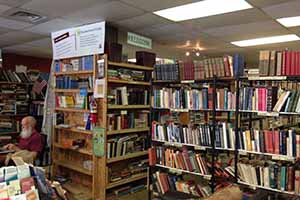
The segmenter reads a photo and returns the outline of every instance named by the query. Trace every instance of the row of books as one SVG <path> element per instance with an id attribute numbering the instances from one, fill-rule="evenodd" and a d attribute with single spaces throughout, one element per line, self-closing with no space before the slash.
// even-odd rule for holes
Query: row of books
<path id="1" fill-rule="evenodd" d="M 239 178 L 243 181 L 249 184 L 257 185 L 266 187 L 276 189 L 283 191 L 295 192 L 296 194 L 300 194 L 300 169 L 293 165 L 287 165 L 274 163 L 274 162 L 255 161 L 253 162 L 244 162 L 246 163 L 238 162 L 238 170 Z"/>
<path id="2" fill-rule="evenodd" d="M 253 129 L 249 130 L 239 131 L 239 149 L 244 150 L 265 153 L 269 153 L 273 154 L 286 155 L 292 157 L 300 157 L 300 135 L 296 135 L 296 131 L 294 129 L 286 130 L 262 130 Z"/>
<path id="3" fill-rule="evenodd" d="M 262 50 L 264 51 L 260 51 L 259 58 L 259 69 L 260 75 L 265 76 L 295 76 L 300 75 L 300 51 L 290 51 L 286 50 L 282 51 L 268 50 Z"/>
<path id="4" fill-rule="evenodd" d="M 123 186 L 119 188 L 113 189 L 113 191 L 106 195 L 106 200 L 114 200 L 114 199 L 122 197 L 126 195 L 135 193 L 141 190 L 145 189 L 146 185 L 144 184 L 138 184 L 136 185 L 131 185 Z"/>
<path id="5" fill-rule="evenodd" d="M 211 124 L 204 124 L 184 126 L 172 123 L 164 124 L 159 124 L 153 121 L 152 126 L 152 139 L 157 140 L 169 142 L 173 142 L 187 144 L 202 146 L 211 146 L 211 133 L 213 132 Z M 215 147 L 230 149 L 234 149 L 235 139 L 235 133 L 233 130 L 232 124 L 223 122 L 219 122 L 216 126 L 215 139 Z"/>
<path id="6" fill-rule="evenodd" d="M 209 175 L 209 170 L 206 161 L 206 159 L 199 154 L 194 153 L 196 152 L 190 151 L 184 148 L 183 147 L 183 151 L 173 150 L 175 149 L 166 148 L 159 146 L 156 147 L 154 147 L 149 150 L 149 161 L 152 164 L 156 163 L 162 165 L 173 168 L 199 173 L 203 175 Z"/>
<path id="7" fill-rule="evenodd" d="M 76 96 L 68 95 L 70 96 L 56 96 L 56 107 L 65 108 L 73 108 L 84 109 L 88 109 L 88 96 L 83 96 L 79 94 L 74 95 Z"/>
<path id="8" fill-rule="evenodd" d="M 107 140 L 107 159 L 115 157 L 124 156 L 127 154 L 142 151 L 147 150 L 147 138 L 145 135 L 141 135 L 133 134 L 134 135 L 129 135 L 122 137 L 118 137 L 112 138 Z"/>
<path id="9" fill-rule="evenodd" d="M 93 77 L 91 76 L 89 76 L 85 78 L 80 78 L 73 76 L 59 76 L 55 78 L 56 82 L 56 85 L 54 86 L 58 89 L 74 89 L 83 88 L 92 89 L 93 87 Z"/>
<path id="10" fill-rule="evenodd" d="M 273 111 L 278 112 L 300 112 L 300 90 L 280 90 L 276 87 L 261 87 L 257 88 L 251 87 L 246 87 L 241 89 L 240 98 L 240 109 L 243 110 L 267 111 L 269 112 Z M 280 92 L 278 96 L 278 91 Z"/>
<path id="11" fill-rule="evenodd" d="M 144 71 L 131 70 L 122 68 L 117 68 L 113 69 L 108 69 L 108 72 L 107 72 L 109 79 L 119 80 L 134 81 L 149 81 L 149 79 Z"/>
<path id="12" fill-rule="evenodd" d="M 92 56 L 82 56 L 84 57 L 68 59 L 63 60 L 59 60 L 55 61 L 55 71 L 58 72 L 75 71 L 88 70 L 92 70 L 94 66 L 94 57 Z"/>
<path id="13" fill-rule="evenodd" d="M 29 113 L 31 116 L 39 116 L 45 114 L 43 113 L 44 111 L 44 104 L 30 104 Z"/>
<path id="14" fill-rule="evenodd" d="M 125 86 L 121 87 L 110 88 L 108 96 L 108 104 L 115 105 L 149 105 L 149 91 L 142 88 L 128 88 Z"/>
<path id="15" fill-rule="evenodd" d="M 118 130 L 134 128 L 144 128 L 148 126 L 148 113 L 146 112 L 141 111 L 133 112 L 129 112 L 125 110 L 123 111 L 112 113 L 107 114 L 107 127 L 108 131 Z"/>
<path id="16" fill-rule="evenodd" d="M 33 81 L 28 77 L 26 73 L 22 72 L 13 72 L 10 70 L 0 70 L 0 81 L 7 82 L 12 82 L 25 83 L 29 83 Z"/>
<path id="17" fill-rule="evenodd" d="M 157 172 L 152 175 L 153 183 L 154 183 L 154 187 L 157 192 L 161 194 L 164 194 L 169 191 L 176 191 L 193 195 L 199 197 L 207 197 L 211 195 L 212 193 L 211 188 L 207 185 L 201 185 L 192 180 L 190 180 L 186 181 L 179 176 L 172 175 L 162 172 L 157 171 Z"/>
<path id="18" fill-rule="evenodd" d="M 193 61 L 179 62 L 176 64 L 159 64 L 155 66 L 155 75 L 154 79 L 157 80 L 204 80 L 207 78 L 213 78 L 214 76 L 221 77 L 225 77 L 242 76 L 244 72 L 244 58 L 240 54 L 236 54 L 233 56 L 226 56 L 215 58 L 210 58 L 200 61 Z"/>
<path id="19" fill-rule="evenodd" d="M 163 108 L 186 109 L 197 110 L 206 109 L 213 109 L 213 88 L 203 88 L 202 90 L 196 89 L 184 89 L 164 88 L 161 89 L 154 89 L 153 94 L 154 94 L 152 103 L 155 108 Z M 227 109 L 225 110 L 235 109 L 235 93 L 231 92 L 226 88 L 222 89 L 217 89 L 216 109 Z"/>

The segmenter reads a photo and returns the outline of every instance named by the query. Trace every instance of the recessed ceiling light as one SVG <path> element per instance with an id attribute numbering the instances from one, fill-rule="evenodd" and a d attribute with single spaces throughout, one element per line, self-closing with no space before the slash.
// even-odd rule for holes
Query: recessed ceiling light
<path id="1" fill-rule="evenodd" d="M 190 52 L 186 52 L 185 55 L 188 56 L 190 55 Z"/>
<path id="2" fill-rule="evenodd" d="M 180 21 L 199 18 L 204 17 L 221 14 L 252 8 L 252 6 L 244 0 L 232 0 L 228 1 L 212 0 L 205 0 L 194 3 L 187 4 L 171 8 L 160 10 L 153 13 L 155 14 L 173 21 Z"/>
<path id="3" fill-rule="evenodd" d="M 200 55 L 200 53 L 198 52 L 196 52 L 196 56 L 199 57 Z"/>
<path id="4" fill-rule="evenodd" d="M 253 46 L 266 44 L 279 43 L 284 42 L 295 41 L 300 40 L 300 39 L 297 35 L 293 34 L 287 34 L 289 35 L 284 35 L 268 37 L 252 39 L 239 41 L 231 42 L 233 44 L 240 47 Z"/>
<path id="5" fill-rule="evenodd" d="M 295 16 L 293 17 L 288 17 L 276 19 L 277 21 L 283 25 L 283 26 L 288 27 L 300 26 L 300 16 Z"/>

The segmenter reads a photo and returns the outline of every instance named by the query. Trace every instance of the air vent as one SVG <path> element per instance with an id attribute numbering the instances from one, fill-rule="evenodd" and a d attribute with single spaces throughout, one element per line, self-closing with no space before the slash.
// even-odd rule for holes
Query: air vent
<path id="1" fill-rule="evenodd" d="M 23 11 L 18 11 L 16 12 L 15 12 L 9 15 L 12 16 L 10 17 L 16 18 L 20 20 L 29 22 L 34 23 L 36 23 L 46 18 L 45 16 L 37 15 L 39 14 L 34 14 L 29 12 Z"/>

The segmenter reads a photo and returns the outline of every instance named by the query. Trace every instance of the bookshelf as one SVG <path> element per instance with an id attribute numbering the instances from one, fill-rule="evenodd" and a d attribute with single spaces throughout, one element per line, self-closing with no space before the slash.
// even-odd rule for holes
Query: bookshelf
<path id="1" fill-rule="evenodd" d="M 53 90 L 55 96 L 56 104 L 54 110 L 54 124 L 52 138 L 52 174 L 54 178 L 62 176 L 70 180 L 63 184 L 63 188 L 67 190 L 70 198 L 97 199 L 97 184 L 100 177 L 97 170 L 97 162 L 98 158 L 94 155 L 92 146 L 93 126 L 88 126 L 91 111 L 95 112 L 95 108 L 92 109 L 90 104 L 93 102 L 93 86 L 95 78 L 95 72 L 97 60 L 97 55 L 86 56 L 59 60 L 54 61 L 55 73 L 54 72 L 55 82 L 55 87 Z M 101 108 L 99 100 L 95 100 L 99 106 L 97 108 Z M 94 124 L 101 126 L 97 120 Z M 100 111 L 96 110 L 97 114 Z"/>
<path id="2" fill-rule="evenodd" d="M 0 79 L 2 80 L 0 84 L 0 132 L 1 136 L 6 136 L 4 141 L 0 138 L 1 142 L 5 143 L 11 140 L 15 140 L 19 133 L 21 128 L 20 124 L 23 117 L 29 115 L 30 111 L 30 95 L 31 84 L 29 80 L 22 82 L 16 82 L 9 79 L 4 79 L 4 73 L 8 74 L 8 73 L 12 76 L 17 77 L 17 74 L 10 71 L 0 70 Z M 11 136 L 10 140 L 6 139 Z M 25 73 L 21 73 L 25 76 Z"/>
<path id="3" fill-rule="evenodd" d="M 97 170 L 101 176 L 97 184 L 98 186 L 97 195 L 101 199 L 112 198 L 112 196 L 117 199 L 118 191 L 127 187 L 129 191 L 137 185 L 146 188 L 148 176 L 147 174 L 148 164 L 148 146 L 150 134 L 149 116 L 150 110 L 150 78 L 153 68 L 149 67 L 126 63 L 109 62 L 107 55 L 102 55 L 97 57 L 98 62 L 103 67 L 105 82 L 105 96 L 103 100 L 102 108 L 99 113 L 101 127 L 105 129 L 105 155 L 97 160 Z"/>

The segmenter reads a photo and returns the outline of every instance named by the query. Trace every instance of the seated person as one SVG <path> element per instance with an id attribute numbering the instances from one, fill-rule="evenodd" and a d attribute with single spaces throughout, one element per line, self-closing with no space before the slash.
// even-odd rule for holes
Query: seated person
<path id="1" fill-rule="evenodd" d="M 37 132 L 35 128 L 36 124 L 36 122 L 35 118 L 31 116 L 24 117 L 21 122 L 22 130 L 19 136 L 20 136 L 19 143 L 17 144 L 8 144 L 3 147 L 9 150 L 13 150 L 17 152 L 22 150 L 26 150 L 30 152 L 33 159 L 34 160 L 35 160 L 42 149 L 42 139 L 40 133 Z"/>

